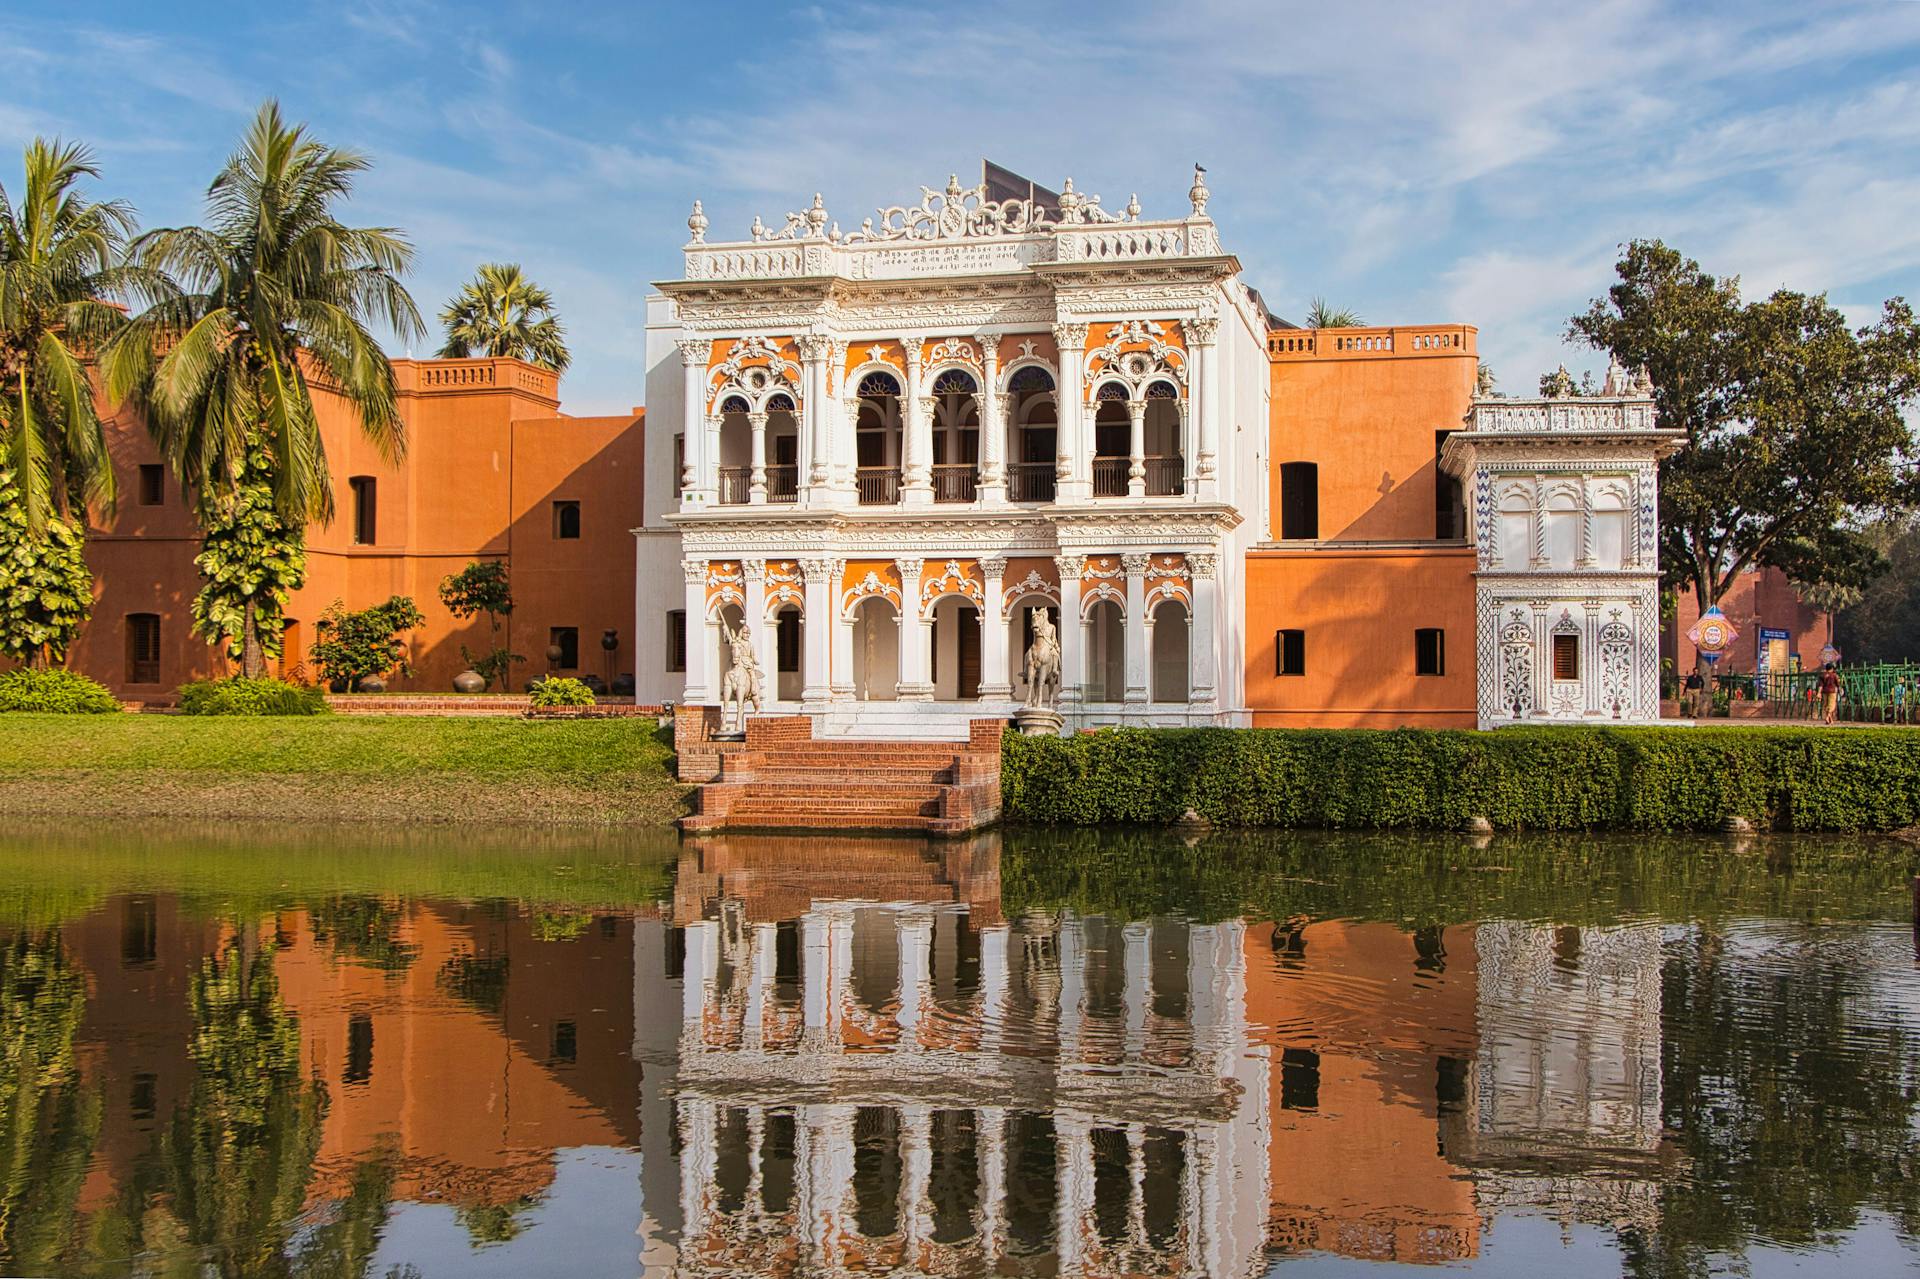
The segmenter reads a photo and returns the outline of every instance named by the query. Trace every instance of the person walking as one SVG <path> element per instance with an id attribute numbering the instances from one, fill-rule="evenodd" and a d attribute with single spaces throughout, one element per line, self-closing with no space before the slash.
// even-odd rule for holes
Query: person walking
<path id="1" fill-rule="evenodd" d="M 1909 705 L 1911 694 L 1907 677 L 1903 675 L 1895 681 L 1891 691 L 1892 721 L 1895 725 L 1909 724 Z"/>
<path id="2" fill-rule="evenodd" d="M 1695 718 L 1704 718 L 1708 709 L 1703 703 L 1702 691 L 1704 687 L 1704 683 L 1697 669 L 1688 674 L 1684 682 L 1684 687 L 1688 712 Z"/>
<path id="3" fill-rule="evenodd" d="M 1818 685 L 1821 698 L 1823 723 L 1831 727 L 1835 722 L 1841 681 L 1833 665 L 1829 663 L 1824 668 Z"/>

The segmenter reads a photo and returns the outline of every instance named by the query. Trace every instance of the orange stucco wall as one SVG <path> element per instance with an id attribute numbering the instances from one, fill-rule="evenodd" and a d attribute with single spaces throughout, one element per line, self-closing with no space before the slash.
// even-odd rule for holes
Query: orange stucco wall
<path id="1" fill-rule="evenodd" d="M 1475 700 L 1473 553 L 1464 547 L 1436 546 L 1429 548 L 1326 548 L 1296 551 L 1256 550 L 1249 553 L 1245 576 L 1247 633 L 1247 704 L 1255 727 L 1472 727 L 1476 721 Z M 1444 632 L 1445 674 L 1438 676 L 1415 675 L 1415 629 L 1439 626 Z M 1276 676 L 1275 632 L 1283 628 L 1304 630 L 1305 675 Z"/>
<path id="2" fill-rule="evenodd" d="M 1361 540 L 1433 539 L 1435 532 L 1435 431 L 1459 429 L 1471 404 L 1477 367 L 1476 330 L 1463 325 L 1416 329 L 1321 330 L 1296 340 L 1315 343 L 1311 350 L 1297 350 L 1277 339 L 1269 343 L 1271 377 L 1270 500 L 1277 538 L 1282 464 L 1311 461 L 1319 466 L 1319 538 Z M 1428 347 L 1416 343 L 1444 335 L 1449 345 Z M 1391 350 L 1374 349 L 1373 341 L 1391 342 Z"/>
<path id="3" fill-rule="evenodd" d="M 402 593 L 411 597 L 427 619 L 409 638 L 414 674 L 389 683 L 399 691 L 448 691 L 466 645 L 478 655 L 488 647 L 485 617 L 458 622 L 440 604 L 439 582 L 477 558 L 507 561 L 517 609 L 503 624 L 502 641 L 529 659 L 514 669 L 514 687 L 545 671 L 551 627 L 574 626 L 579 632 L 579 673 L 607 676 L 636 669 L 632 573 L 607 570 L 631 562 L 631 531 L 642 522 L 642 414 L 576 419 L 558 415 L 556 377 L 514 360 L 395 361 L 408 449 L 399 461 L 385 460 L 361 435 L 346 401 L 318 387 L 314 399 L 334 483 L 335 519 L 307 530 L 307 584 L 292 598 L 286 671 L 314 676 L 301 665 L 316 619 L 336 598 L 357 609 Z M 108 428 L 122 496 L 114 516 L 95 520 L 88 552 L 97 583 L 93 617 L 72 650 L 70 662 L 126 696 L 164 699 L 189 680 L 227 672 L 226 659 L 191 633 L 190 602 L 201 584 L 192 562 L 198 548 L 197 525 L 171 478 L 161 507 L 138 506 L 138 467 L 160 460 L 136 414 L 122 411 Z M 161 615 L 160 679 L 153 685 L 129 684 L 125 618 L 143 611 Z M 376 528 L 371 545 L 354 544 L 352 478 L 375 480 Z M 581 502 L 581 537 L 555 538 L 553 501 Z M 619 632 L 610 663 L 599 641 L 608 628 Z"/>

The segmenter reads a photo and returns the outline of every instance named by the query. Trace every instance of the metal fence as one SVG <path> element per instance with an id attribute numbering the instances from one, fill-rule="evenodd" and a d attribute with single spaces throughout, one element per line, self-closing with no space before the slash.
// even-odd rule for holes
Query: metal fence
<path id="1" fill-rule="evenodd" d="M 1916 702 L 1920 700 L 1920 663 L 1883 663 L 1836 667 L 1841 683 L 1836 717 L 1857 722 L 1914 722 Z M 1729 673 L 1715 675 L 1717 700 L 1767 702 L 1765 713 L 1770 718 L 1820 718 L 1821 708 L 1818 688 L 1823 671 L 1817 667 L 1789 673 L 1749 674 Z"/>

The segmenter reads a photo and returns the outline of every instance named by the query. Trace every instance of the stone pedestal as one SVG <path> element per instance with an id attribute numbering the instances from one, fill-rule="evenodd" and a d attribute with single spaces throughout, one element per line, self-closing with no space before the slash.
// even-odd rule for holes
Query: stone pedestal
<path id="1" fill-rule="evenodd" d="M 1020 733 L 1030 736 L 1061 735 L 1063 726 L 1062 716 L 1056 709 L 1040 707 L 1022 707 L 1014 711 L 1013 718 Z"/>

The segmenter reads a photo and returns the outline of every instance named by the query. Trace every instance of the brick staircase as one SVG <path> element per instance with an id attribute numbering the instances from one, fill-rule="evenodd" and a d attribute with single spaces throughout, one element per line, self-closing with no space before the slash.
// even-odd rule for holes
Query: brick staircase
<path id="1" fill-rule="evenodd" d="M 999 757 L 1002 720 L 973 720 L 967 742 L 866 741 L 843 738 L 816 739 L 809 716 L 750 717 L 744 741 L 718 741 L 719 713 L 716 707 L 677 707 L 674 727 L 680 781 L 700 783 L 693 813 L 680 821 L 689 833 L 722 830 L 816 830 L 918 833 L 948 836 L 965 834 L 996 822 L 999 816 Z"/>

